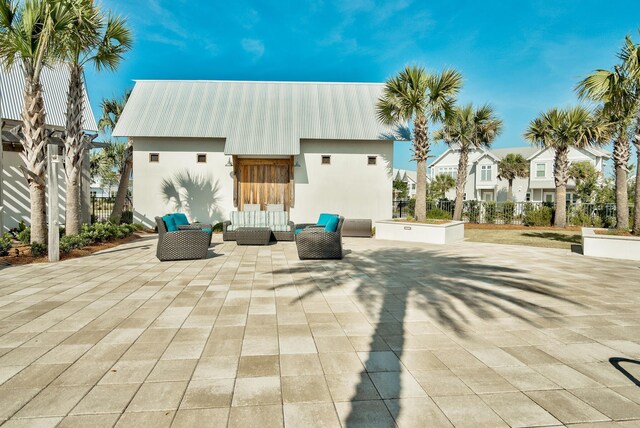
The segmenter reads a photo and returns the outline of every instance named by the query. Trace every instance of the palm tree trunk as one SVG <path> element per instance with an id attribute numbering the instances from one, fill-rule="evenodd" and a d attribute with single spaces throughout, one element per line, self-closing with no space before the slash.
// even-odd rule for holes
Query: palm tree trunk
<path id="1" fill-rule="evenodd" d="M 513 200 L 513 195 L 512 191 L 513 179 L 509 179 L 508 182 L 508 187 L 507 200 L 510 202 L 514 201 Z"/>
<path id="2" fill-rule="evenodd" d="M 129 140 L 125 152 L 125 161 L 121 172 L 118 189 L 116 195 L 112 212 L 110 216 L 110 221 L 118 225 L 121 221 L 124 205 L 128 190 L 129 184 L 129 179 L 132 168 L 132 161 L 133 149 L 131 140 Z"/>
<path id="3" fill-rule="evenodd" d="M 458 170 L 456 182 L 456 195 L 453 220 L 461 221 L 462 217 L 463 204 L 464 190 L 467 176 L 468 154 L 468 147 L 461 144 L 459 161 L 458 166 Z"/>
<path id="4" fill-rule="evenodd" d="M 555 195 L 555 207 L 554 226 L 564 228 L 566 225 L 566 185 L 568 181 L 568 170 L 569 166 L 568 155 L 568 147 L 557 148 L 556 150 L 554 162 L 554 176 L 556 188 Z"/>
<path id="5" fill-rule="evenodd" d="M 45 177 L 47 163 L 46 159 L 47 145 L 47 140 L 45 124 L 45 109 L 41 84 L 25 72 L 24 105 L 23 114 L 23 137 L 21 141 L 24 150 L 19 154 L 24 163 L 22 170 L 29 186 L 31 207 L 30 219 L 31 225 L 31 243 L 47 243 L 47 227 L 45 193 L 46 188 Z"/>
<path id="6" fill-rule="evenodd" d="M 81 217 L 80 189 L 79 180 L 85 147 L 84 147 L 82 126 L 83 112 L 83 80 L 82 67 L 77 64 L 69 64 L 70 76 L 67 103 L 65 149 L 65 164 L 66 190 L 65 231 L 68 236 L 80 233 Z"/>
<path id="7" fill-rule="evenodd" d="M 416 192 L 415 215 L 417 221 L 424 221 L 426 218 L 427 171 L 426 165 L 429 149 L 427 122 L 425 116 L 418 116 L 414 121 L 414 158 L 417 162 L 417 175 Z"/>
<path id="8" fill-rule="evenodd" d="M 628 206 L 627 179 L 627 166 L 629 162 L 630 155 L 629 144 L 624 136 L 619 136 L 614 143 L 613 154 L 615 173 L 616 199 L 616 229 L 628 230 L 629 226 L 629 220 L 628 215 L 629 211 Z"/>

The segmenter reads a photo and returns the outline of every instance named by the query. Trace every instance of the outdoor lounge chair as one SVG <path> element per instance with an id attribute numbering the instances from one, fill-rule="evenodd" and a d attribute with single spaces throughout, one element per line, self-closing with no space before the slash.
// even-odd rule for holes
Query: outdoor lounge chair
<path id="1" fill-rule="evenodd" d="M 342 259 L 343 255 L 342 250 L 342 227 L 344 222 L 344 218 L 340 216 L 335 231 L 327 231 L 325 227 L 318 226 L 305 228 L 296 234 L 296 243 L 298 254 L 300 259 Z"/>
<path id="2" fill-rule="evenodd" d="M 209 233 L 201 229 L 188 229 L 172 231 L 168 231 L 164 220 L 160 217 L 155 217 L 158 230 L 157 258 L 162 261 L 175 260 L 182 260 L 203 259 L 207 256 L 211 238 Z"/>

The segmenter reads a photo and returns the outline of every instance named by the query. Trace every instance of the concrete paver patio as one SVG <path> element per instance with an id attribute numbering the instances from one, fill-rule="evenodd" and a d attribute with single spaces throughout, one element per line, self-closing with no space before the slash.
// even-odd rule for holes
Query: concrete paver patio
<path id="1" fill-rule="evenodd" d="M 109 426 L 332 427 L 400 427 L 597 426 L 640 426 L 640 389 L 632 380 L 640 378 L 640 266 L 636 263 L 590 259 L 562 250 L 470 243 L 441 247 L 371 240 L 345 239 L 347 254 L 343 261 L 299 261 L 293 242 L 261 247 L 243 247 L 221 242 L 217 235 L 210 259 L 159 263 L 155 257 L 155 238 L 149 237 L 91 256 L 59 263 L 0 268 L 0 421 L 6 426 Z M 617 363 L 629 376 L 614 367 L 612 357 L 637 361 Z"/>

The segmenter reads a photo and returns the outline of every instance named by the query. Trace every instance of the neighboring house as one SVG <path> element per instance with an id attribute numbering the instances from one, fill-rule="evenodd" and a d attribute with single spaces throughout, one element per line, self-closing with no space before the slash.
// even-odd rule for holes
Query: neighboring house
<path id="1" fill-rule="evenodd" d="M 230 211 L 243 209 L 244 204 L 260 204 L 264 210 L 267 203 L 282 204 L 296 222 L 315 221 L 321 212 L 337 213 L 348 218 L 369 218 L 375 220 L 391 218 L 393 145 L 391 129 L 378 123 L 375 106 L 384 86 L 380 84 L 353 83 L 269 82 L 234 81 L 137 81 L 112 135 L 131 138 L 134 150 L 133 161 L 134 186 L 133 193 L 134 219 L 148 226 L 154 225 L 154 217 L 173 211 L 183 211 L 193 220 L 215 222 L 228 219 Z"/>
<path id="2" fill-rule="evenodd" d="M 30 224 L 30 197 L 27 182 L 20 168 L 24 164 L 19 155 L 22 150 L 20 140 L 9 131 L 22 124 L 21 115 L 24 99 L 24 79 L 20 64 L 16 63 L 8 70 L 0 63 L 0 123 L 2 142 L 2 150 L 0 150 L 0 167 L 2 174 L 0 181 L 0 230 L 6 231 L 18 225 L 20 221 Z M 41 77 L 43 88 L 46 113 L 46 123 L 49 130 L 64 131 L 69 74 L 66 65 L 62 64 L 51 68 L 43 69 Z M 90 222 L 89 207 L 90 186 L 88 151 L 83 166 L 81 186 L 82 216 L 84 222 Z M 64 225 L 66 187 L 63 166 L 58 167 L 59 199 L 59 221 Z M 84 130 L 97 133 L 97 127 L 87 95 L 85 90 L 84 109 Z M 62 156 L 63 141 L 56 137 L 51 137 L 50 142 L 58 145 L 58 153 Z"/>
<path id="3" fill-rule="evenodd" d="M 416 193 L 417 173 L 416 171 L 407 170 L 399 169 L 393 169 L 393 180 L 395 181 L 399 180 L 404 182 L 407 184 L 408 198 L 415 198 Z"/>
<path id="4" fill-rule="evenodd" d="M 465 187 L 465 200 L 507 201 L 508 180 L 498 180 L 498 162 L 505 156 L 510 153 L 522 155 L 530 164 L 530 177 L 524 178 L 518 178 L 513 181 L 513 193 L 514 201 L 519 202 L 529 201 L 536 202 L 554 202 L 555 194 L 555 187 L 553 171 L 554 151 L 550 149 L 539 149 L 532 147 L 516 147 L 496 149 L 476 149 L 470 151 L 467 181 Z M 459 150 L 455 148 L 449 148 L 430 165 L 432 178 L 439 174 L 448 174 L 456 178 L 458 168 Z M 610 157 L 606 152 L 593 148 L 579 149 L 571 148 L 569 152 L 569 162 L 590 161 L 598 171 L 603 172 L 606 160 Z M 576 182 L 570 179 L 567 186 L 567 200 L 571 202 L 575 201 L 574 191 Z M 455 199 L 455 188 L 447 192 L 446 197 L 450 199 Z"/>

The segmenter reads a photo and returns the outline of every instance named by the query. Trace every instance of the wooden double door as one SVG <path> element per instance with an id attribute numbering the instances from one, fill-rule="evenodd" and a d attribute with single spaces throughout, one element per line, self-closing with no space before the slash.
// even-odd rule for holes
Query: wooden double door
<path id="1" fill-rule="evenodd" d="M 236 160 L 237 196 L 237 203 L 239 210 L 243 210 L 245 204 L 260 204 L 262 210 L 266 210 L 267 204 L 283 204 L 286 212 L 292 205 L 293 173 L 292 159 L 252 159 L 240 158 Z"/>

